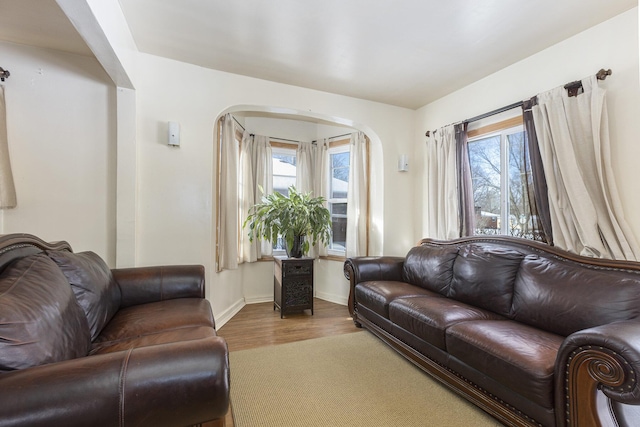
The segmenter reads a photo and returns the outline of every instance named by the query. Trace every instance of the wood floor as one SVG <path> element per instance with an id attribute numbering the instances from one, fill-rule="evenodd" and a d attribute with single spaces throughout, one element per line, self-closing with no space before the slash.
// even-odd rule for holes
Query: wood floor
<path id="1" fill-rule="evenodd" d="M 314 299 L 314 314 L 310 315 L 310 310 L 288 314 L 281 320 L 279 310 L 274 310 L 272 302 L 245 305 L 236 315 L 217 331 L 219 335 L 225 338 L 230 351 L 236 351 L 309 339 L 362 331 L 356 328 L 348 312 L 347 307 L 318 299 Z"/>
<path id="2" fill-rule="evenodd" d="M 359 332 L 363 329 L 356 328 L 346 306 L 336 304 L 314 298 L 314 312 L 312 316 L 309 309 L 299 313 L 288 314 L 281 320 L 279 311 L 274 311 L 272 302 L 245 305 L 236 315 L 217 331 L 227 342 L 230 352 L 291 342 L 342 334 Z M 226 418 L 226 427 L 233 427 L 231 410 Z"/>

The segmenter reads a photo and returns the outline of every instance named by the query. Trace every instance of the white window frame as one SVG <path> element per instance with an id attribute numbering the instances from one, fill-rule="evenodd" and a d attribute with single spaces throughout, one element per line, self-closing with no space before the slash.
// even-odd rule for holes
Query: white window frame
<path id="1" fill-rule="evenodd" d="M 328 151 L 329 157 L 329 172 L 328 177 L 329 181 L 328 183 L 329 195 L 333 194 L 332 193 L 333 165 L 332 167 L 331 155 L 350 152 L 350 144 L 343 144 L 333 147 L 329 147 Z M 346 242 L 344 250 L 333 248 L 333 236 L 332 234 L 327 250 L 327 254 L 330 255 L 344 257 L 346 254 Z M 329 209 L 331 213 L 331 205 L 334 203 L 348 203 L 348 195 L 344 198 L 333 198 L 329 197 L 327 200 Z M 347 219 L 347 214 L 344 214 L 344 218 Z"/>
<path id="2" fill-rule="evenodd" d="M 291 146 L 291 148 L 287 148 L 280 146 L 276 146 L 278 147 L 272 145 L 272 160 L 274 155 L 282 154 L 287 155 L 291 155 L 296 157 L 296 176 L 299 171 L 297 167 L 297 147 L 294 145 Z M 276 249 L 274 248 L 272 252 L 273 256 L 286 256 L 286 249 Z M 271 180 L 272 178 L 272 185 L 275 176 L 272 171 Z M 275 192 L 275 188 L 272 190 Z"/>
<path id="3" fill-rule="evenodd" d="M 499 235 L 510 236 L 509 227 L 510 208 L 509 193 L 509 145 L 508 136 L 517 133 L 525 132 L 523 124 L 521 124 L 519 125 L 501 129 L 494 132 L 481 134 L 468 140 L 468 145 L 480 140 L 500 136 L 500 228 Z"/>

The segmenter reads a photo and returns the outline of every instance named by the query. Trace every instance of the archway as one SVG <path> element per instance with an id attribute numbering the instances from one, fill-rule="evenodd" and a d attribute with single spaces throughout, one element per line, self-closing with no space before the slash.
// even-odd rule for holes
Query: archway
<path id="1" fill-rule="evenodd" d="M 381 255 L 383 246 L 383 205 L 384 193 L 382 184 L 384 180 L 381 141 L 377 134 L 366 124 L 354 122 L 353 120 L 306 111 L 278 107 L 249 105 L 237 105 L 227 108 L 218 115 L 215 124 L 225 114 L 230 113 L 243 121 L 250 123 L 252 119 L 269 120 L 278 120 L 280 132 L 276 135 L 257 132 L 268 136 L 283 137 L 300 141 L 309 140 L 309 137 L 295 138 L 295 129 L 285 132 L 281 125 L 285 122 L 311 124 L 327 127 L 333 127 L 343 129 L 342 133 L 350 133 L 354 131 L 360 131 L 366 134 L 370 141 L 370 192 L 369 255 Z M 316 296 L 334 302 L 346 304 L 349 290 L 343 285 L 342 260 L 330 260 L 322 259 L 319 264 L 318 279 L 316 287 Z M 246 302 L 254 301 L 258 302 L 260 295 L 264 295 L 264 290 L 251 289 L 250 280 L 242 280 Z M 213 234 L 212 241 L 216 241 L 215 229 L 217 225 L 214 215 L 212 227 Z M 218 173 L 216 165 L 213 172 L 214 183 Z M 248 126 L 247 130 L 253 133 L 255 129 Z M 246 270 L 254 270 L 254 267 L 246 266 Z M 213 200 L 217 201 L 217 194 L 213 194 Z M 214 141 L 217 145 L 217 134 Z"/>

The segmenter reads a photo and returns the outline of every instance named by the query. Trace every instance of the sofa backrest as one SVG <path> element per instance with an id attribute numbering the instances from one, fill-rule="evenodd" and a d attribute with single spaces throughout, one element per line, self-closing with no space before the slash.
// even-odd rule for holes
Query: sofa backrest
<path id="1" fill-rule="evenodd" d="M 56 263 L 67 279 L 76 298 L 87 318 L 91 334 L 92 342 L 97 337 L 105 326 L 113 317 L 120 307 L 121 301 L 121 291 L 114 279 L 111 270 L 98 255 L 90 251 L 75 253 L 68 251 L 47 251 L 47 255 Z"/>
<path id="2" fill-rule="evenodd" d="M 505 237 L 470 237 L 451 241 L 438 241 L 426 239 L 410 250 L 405 260 L 403 276 L 405 281 L 426 288 L 462 302 L 489 310 L 520 322 L 563 336 L 567 336 L 579 330 L 623 320 L 640 319 L 640 262 L 607 260 L 583 257 L 534 241 Z"/>
<path id="3" fill-rule="evenodd" d="M 453 275 L 453 265 L 458 253 L 458 247 L 442 247 L 427 245 L 412 247 L 406 257 L 403 266 L 403 280 L 408 283 L 439 293 L 443 295 L 448 295 Z"/>
<path id="4" fill-rule="evenodd" d="M 403 268 L 403 279 L 407 282 L 430 290 L 451 298 L 507 316 L 511 316 L 511 307 L 514 283 L 520 263 L 525 256 L 525 253 L 501 244 L 486 242 L 451 245 L 424 244 L 411 249 L 406 257 Z"/>
<path id="5" fill-rule="evenodd" d="M 523 260 L 514 287 L 513 309 L 515 320 L 561 335 L 567 336 L 579 330 L 623 320 L 640 318 L 640 272 L 613 268 L 604 269 L 544 255 L 529 255 Z"/>
<path id="6" fill-rule="evenodd" d="M 44 254 L 40 253 L 20 258 L 9 264 L 0 274 L 0 372 L 27 368 L 84 356 L 88 353 L 91 344 L 88 324 L 85 316 L 78 304 L 67 280 L 55 263 Z"/>
<path id="7" fill-rule="evenodd" d="M 470 244 L 461 246 L 453 267 L 453 276 L 449 292 L 447 296 L 462 302 L 486 309 L 505 316 L 510 316 L 514 284 L 520 264 L 525 257 L 523 253 L 505 246 L 488 243 L 484 244 Z"/>

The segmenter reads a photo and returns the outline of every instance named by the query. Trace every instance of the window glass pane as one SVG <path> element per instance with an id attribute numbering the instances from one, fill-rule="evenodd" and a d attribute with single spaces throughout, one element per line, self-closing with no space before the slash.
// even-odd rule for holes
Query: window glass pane
<path id="1" fill-rule="evenodd" d="M 347 198 L 350 154 L 349 152 L 345 152 L 341 153 L 331 154 L 331 178 L 332 176 L 330 198 L 334 199 L 337 198 Z"/>
<path id="2" fill-rule="evenodd" d="M 332 203 L 331 206 L 331 211 L 332 215 L 342 215 L 346 216 L 347 212 L 347 203 Z"/>
<path id="3" fill-rule="evenodd" d="M 282 150 L 273 152 L 272 157 L 273 189 L 274 192 L 278 192 L 286 196 L 288 195 L 288 190 L 290 186 L 295 186 L 296 182 L 296 170 L 297 158 L 294 150 L 286 150 Z M 280 236 L 273 246 L 273 251 L 282 251 L 286 250 L 284 239 Z"/>
<path id="4" fill-rule="evenodd" d="M 332 227 L 332 236 L 329 248 L 333 250 L 342 252 L 345 251 L 346 243 L 347 209 L 347 200 L 349 173 L 350 151 L 342 151 L 331 153 L 330 156 L 331 177 L 329 199 L 329 208 L 331 213 Z"/>
<path id="5" fill-rule="evenodd" d="M 496 234 L 500 233 L 501 199 L 501 176 L 500 135 L 481 139 L 468 143 L 473 192 L 476 227 L 475 234 Z"/>
<path id="6" fill-rule="evenodd" d="M 331 203 L 330 206 L 332 225 L 332 241 L 330 247 L 332 249 L 344 251 L 346 246 L 347 208 L 347 203 Z"/>
<path id="7" fill-rule="evenodd" d="M 273 177 L 273 188 L 274 192 L 278 192 L 284 195 L 288 195 L 288 188 L 291 186 L 295 186 L 296 182 L 296 157 L 295 152 L 291 153 L 273 153 L 272 157 Z"/>

